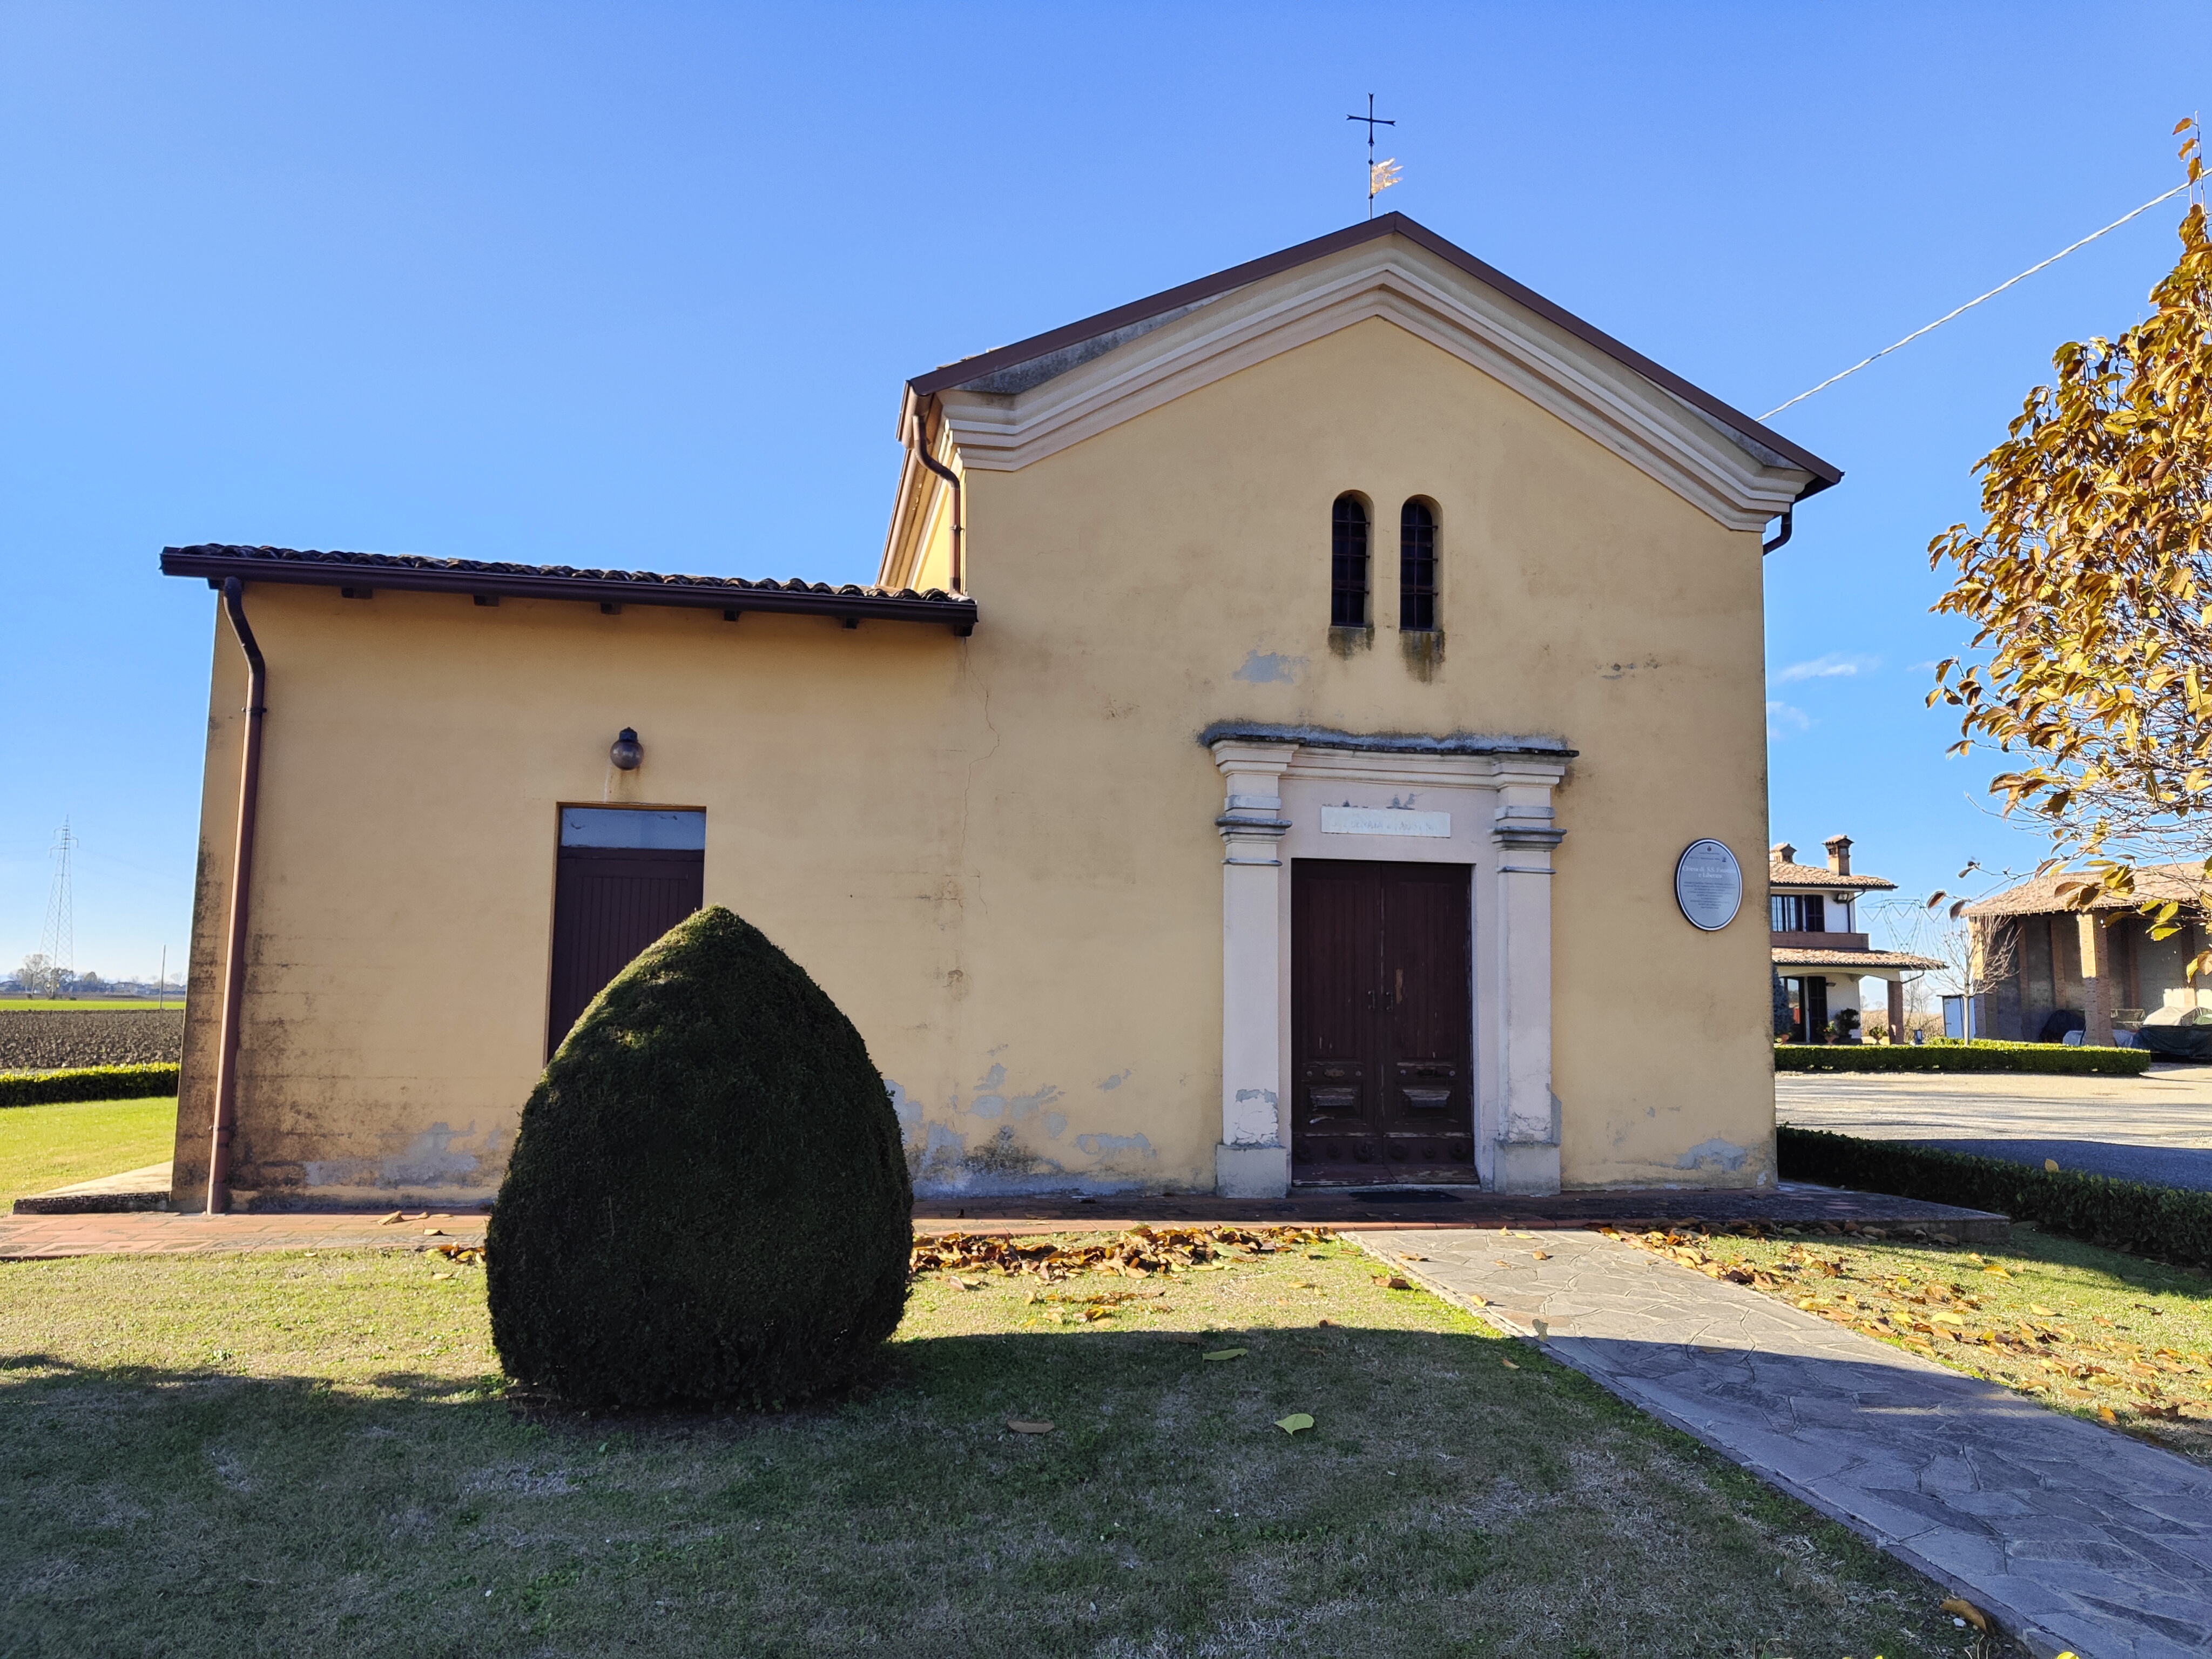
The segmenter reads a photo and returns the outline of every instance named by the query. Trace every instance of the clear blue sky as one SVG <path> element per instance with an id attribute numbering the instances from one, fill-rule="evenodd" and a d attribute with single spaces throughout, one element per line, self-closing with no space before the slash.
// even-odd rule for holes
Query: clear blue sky
<path id="1" fill-rule="evenodd" d="M 212 610 L 206 589 L 155 574 L 162 544 L 218 540 L 845 580 L 872 575 L 896 471 L 895 400 L 902 377 L 1339 227 L 1363 211 L 1362 131 L 1342 119 L 1376 90 L 1406 182 L 1384 199 L 1746 410 L 1762 411 L 2174 183 L 2171 125 L 2204 101 L 2212 21 L 2204 6 L 966 6 L 39 4 L 0 8 L 0 670 L 15 754 L 0 792 L 0 963 L 36 947 L 53 830 L 66 813 L 83 840 L 76 892 L 78 968 L 144 974 L 187 939 Z M 1769 564 L 1773 834 L 1806 846 L 1847 830 L 1865 866 L 1925 891 L 1966 860 L 2032 861 L 2034 846 L 1984 815 L 1985 763 L 1944 760 L 1948 726 L 1920 708 L 1929 663 L 1955 645 L 1922 550 L 1975 500 L 1970 474 L 2063 338 L 2126 326 L 2174 250 L 2168 205 L 1777 422 L 1848 471 Z"/>

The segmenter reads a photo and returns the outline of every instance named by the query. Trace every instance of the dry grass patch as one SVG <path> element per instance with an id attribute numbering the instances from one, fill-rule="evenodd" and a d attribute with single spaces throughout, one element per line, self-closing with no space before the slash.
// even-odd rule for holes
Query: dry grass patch
<path id="1" fill-rule="evenodd" d="M 1149 1268 L 1092 1261 L 1061 1276 L 962 1263 L 922 1272 L 881 1376 L 836 1407 L 782 1415 L 592 1418 L 519 1411 L 492 1378 L 480 1271 L 426 1255 L 360 1253 L 33 1262 L 0 1267 L 1 1628 L 29 1650 L 242 1654 L 549 1654 L 1025 1656 L 1484 1655 L 1624 1659 L 1953 1654 L 1968 1650 L 1930 1584 L 1598 1389 L 1422 1291 L 1387 1290 L 1358 1250 L 1309 1237 L 1285 1249 L 1267 1240 Z M 1105 1241 L 1048 1240 L 1065 1258 Z"/>

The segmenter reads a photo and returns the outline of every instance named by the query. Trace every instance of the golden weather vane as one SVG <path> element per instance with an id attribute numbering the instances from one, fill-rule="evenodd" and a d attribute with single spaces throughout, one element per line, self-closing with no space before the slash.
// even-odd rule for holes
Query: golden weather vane
<path id="1" fill-rule="evenodd" d="M 1380 125 L 1395 125 L 1395 118 L 1378 118 L 1374 115 L 1375 94 L 1369 94 L 1369 111 L 1364 116 L 1356 114 L 1346 116 L 1347 120 L 1364 123 L 1367 129 L 1368 170 L 1368 217 L 1371 219 L 1373 200 L 1378 193 L 1400 181 L 1401 172 L 1394 158 L 1386 158 L 1378 162 L 1374 155 L 1376 142 L 1375 129 Z"/>

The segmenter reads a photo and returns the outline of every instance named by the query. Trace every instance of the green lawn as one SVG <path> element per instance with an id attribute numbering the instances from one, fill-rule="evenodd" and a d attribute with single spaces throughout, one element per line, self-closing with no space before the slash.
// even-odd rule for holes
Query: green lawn
<path id="1" fill-rule="evenodd" d="M 2008 1245 L 1983 1248 L 1794 1232 L 1764 1237 L 1674 1234 L 1630 1236 L 1630 1239 L 1708 1270 L 1747 1269 L 1753 1287 L 1969 1374 L 2002 1383 L 2059 1408 L 2142 1435 L 2197 1460 L 2212 1463 L 2212 1281 L 2199 1271 L 2172 1267 L 2015 1224 Z"/>
<path id="2" fill-rule="evenodd" d="M 741 1655 L 1036 1656 L 1515 1655 L 1534 1659 L 1823 1659 L 1966 1652 L 1935 1587 L 1677 1435 L 1425 1293 L 1382 1289 L 1362 1255 L 1334 1243 L 1163 1279 L 1081 1276 L 1053 1287 L 990 1272 L 924 1275 L 877 1385 L 834 1407 L 775 1416 L 532 1418 L 501 1400 L 477 1269 L 410 1252 L 91 1259 L 0 1265 L 0 1649 L 198 1655 Z M 1293 1437 L 1275 1423 L 1293 1412 L 1316 1422 Z M 1008 1419 L 1050 1422 L 1050 1433 L 1013 1433 Z"/>
<path id="3" fill-rule="evenodd" d="M 173 1152 L 177 1103 L 174 1097 L 117 1101 L 0 1108 L 0 1215 L 4 1215 L 16 1197 L 168 1160 Z"/>

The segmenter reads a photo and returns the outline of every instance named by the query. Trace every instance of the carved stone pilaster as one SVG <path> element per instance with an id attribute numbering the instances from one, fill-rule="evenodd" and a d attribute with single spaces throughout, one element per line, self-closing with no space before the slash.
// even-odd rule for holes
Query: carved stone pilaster
<path id="1" fill-rule="evenodd" d="M 1499 852 L 1496 878 L 1497 962 L 1501 1003 L 1497 1083 L 1499 1104 L 1492 1179 L 1498 1191 L 1555 1194 L 1560 1186 L 1560 1103 L 1552 1089 L 1552 854 L 1565 835 L 1555 824 L 1553 810 L 1531 788 L 1504 789 L 1493 821 L 1492 839 Z"/>

